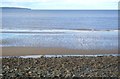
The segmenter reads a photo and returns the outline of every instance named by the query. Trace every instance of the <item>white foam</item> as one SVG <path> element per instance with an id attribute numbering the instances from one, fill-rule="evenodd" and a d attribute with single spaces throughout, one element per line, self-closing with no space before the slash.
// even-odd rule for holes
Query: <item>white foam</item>
<path id="1" fill-rule="evenodd" d="M 108 31 L 106 30 L 97 30 L 99 31 L 93 30 L 68 30 L 58 29 L 44 30 L 16 30 L 18 29 L 14 30 L 4 29 L 0 29 L 0 32 L 11 32 L 12 33 L 13 32 L 18 33 L 22 33 L 22 32 L 26 33 L 30 32 L 28 33 L 42 33 L 40 32 L 44 33 L 42 32 L 46 33 L 44 32 L 48 33 L 47 32 L 52 33 L 56 32 L 54 33 L 58 33 L 62 32 L 60 33 L 65 32 L 63 33 L 70 32 L 95 32 L 104 31 Z M 117 32 L 120 30 L 110 30 L 107 32 L 112 31 L 116 31 L 114 32 L 118 31 Z"/>
<path id="2" fill-rule="evenodd" d="M 92 57 L 105 56 L 120 56 L 120 54 L 97 54 L 95 55 L 34 55 L 20 56 L 4 56 L 0 57 L 1 58 L 7 58 L 14 57 L 27 58 L 39 58 L 43 56 L 44 57 L 69 57 L 67 56 L 74 57 Z"/>

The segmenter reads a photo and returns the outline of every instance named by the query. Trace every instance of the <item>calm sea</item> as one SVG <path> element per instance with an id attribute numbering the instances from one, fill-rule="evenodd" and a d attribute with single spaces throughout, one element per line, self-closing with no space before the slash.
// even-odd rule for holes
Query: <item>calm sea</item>
<path id="1" fill-rule="evenodd" d="M 100 11 L 96 10 L 38 10 L 27 10 L 19 9 L 21 10 L 15 9 L 7 9 L 2 11 L 2 29 L 3 33 L 0 33 L 2 42 L 0 45 L 0 46 L 5 47 L 3 46 L 10 47 L 18 47 L 16 46 L 25 47 L 56 47 L 60 48 L 79 49 L 117 49 L 118 47 L 118 31 L 114 31 L 118 29 L 118 12 L 114 10 L 109 10 L 105 11 L 101 10 Z M 80 31 L 79 29 L 86 29 L 105 30 L 103 31 L 89 31 L 91 30 L 83 31 L 84 30 Z M 106 30 L 112 30 L 110 31 L 104 31 Z"/>
<path id="2" fill-rule="evenodd" d="M 51 10 L 52 11 L 48 10 L 44 11 L 45 10 L 40 11 L 32 10 L 19 10 L 15 9 L 11 10 L 7 9 L 8 10 L 3 10 L 2 19 L 2 23 L 3 29 L 16 29 L 23 30 L 28 29 L 26 30 L 33 29 L 31 30 L 40 29 L 96 29 L 98 30 L 103 29 L 105 30 L 118 29 L 118 11 L 112 10 L 103 11 L 102 9 L 101 11 L 95 10 L 87 10 L 89 11 L 83 10 Z"/>

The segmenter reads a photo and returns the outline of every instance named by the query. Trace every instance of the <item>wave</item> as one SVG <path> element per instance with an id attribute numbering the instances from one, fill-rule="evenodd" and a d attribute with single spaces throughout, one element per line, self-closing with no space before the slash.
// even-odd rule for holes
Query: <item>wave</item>
<path id="1" fill-rule="evenodd" d="M 93 31 L 91 32 L 96 31 L 120 31 L 118 30 L 99 30 L 89 29 L 85 29 L 71 30 L 67 30 L 61 29 L 57 29 L 43 30 L 12 30 L 4 29 L 0 29 L 0 32 L 5 33 L 60 33 L 73 32 L 89 32 Z"/>
<path id="2" fill-rule="evenodd" d="M 43 56 L 44 57 L 92 57 L 105 56 L 120 56 L 120 54 L 97 54 L 95 55 L 35 55 L 21 56 L 0 56 L 0 58 L 8 58 L 12 57 L 25 58 L 39 58 Z"/>

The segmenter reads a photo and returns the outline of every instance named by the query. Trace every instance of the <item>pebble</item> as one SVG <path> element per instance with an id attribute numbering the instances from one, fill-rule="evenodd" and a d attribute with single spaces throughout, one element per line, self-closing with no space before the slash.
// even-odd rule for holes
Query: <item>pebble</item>
<path id="1" fill-rule="evenodd" d="M 92 57 L 74 57 L 71 56 L 67 57 L 50 57 L 32 58 L 19 58 L 19 62 L 17 61 L 18 59 L 17 57 L 13 58 L 3 58 L 2 63 L 3 68 L 2 70 L 3 72 L 0 76 L 12 76 L 10 77 L 17 76 L 15 77 L 19 76 L 26 77 L 30 76 L 35 77 L 66 77 L 103 77 L 120 77 L 118 74 L 119 73 L 118 68 L 118 61 L 117 56 L 110 56 Z"/>

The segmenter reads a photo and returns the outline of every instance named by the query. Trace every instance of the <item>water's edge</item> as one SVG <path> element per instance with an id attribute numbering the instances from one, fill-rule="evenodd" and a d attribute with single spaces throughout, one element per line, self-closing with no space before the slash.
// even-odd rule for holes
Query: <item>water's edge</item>
<path id="1" fill-rule="evenodd" d="M 15 58 L 13 57 L 22 58 L 34 58 L 47 57 L 93 57 L 106 56 L 120 56 L 120 54 L 98 54 L 94 55 L 34 55 L 20 56 L 0 56 L 0 58 Z"/>

